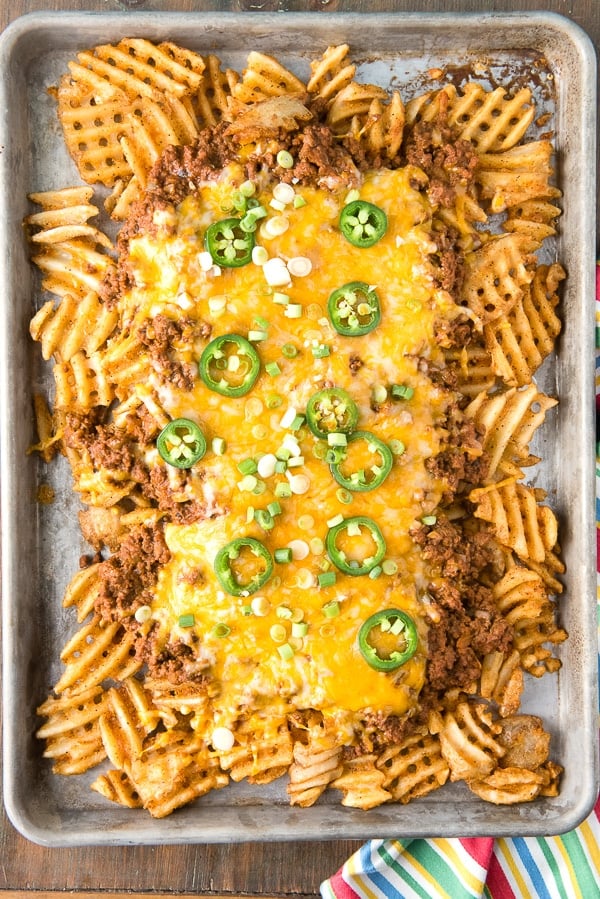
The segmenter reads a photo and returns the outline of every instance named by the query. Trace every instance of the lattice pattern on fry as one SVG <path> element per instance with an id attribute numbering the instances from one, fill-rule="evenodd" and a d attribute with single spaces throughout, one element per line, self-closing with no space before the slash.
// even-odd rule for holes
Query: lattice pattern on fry
<path id="1" fill-rule="evenodd" d="M 133 334 L 126 334 L 118 340 L 113 341 L 103 354 L 102 361 L 102 373 L 109 383 L 114 384 L 117 397 L 124 397 L 128 395 L 128 388 L 136 382 L 149 383 L 151 372 L 151 365 L 143 346 L 138 336 Z"/>
<path id="2" fill-rule="evenodd" d="M 516 232 L 525 234 L 540 247 L 545 239 L 556 234 L 556 222 L 562 210 L 548 199 L 528 199 L 508 209 L 506 218 L 502 225 L 503 230 L 509 232 Z M 553 189 L 550 196 L 558 196 L 560 191 Z"/>
<path id="3" fill-rule="evenodd" d="M 295 740 L 293 747 L 293 762 L 289 769 L 289 780 L 287 791 L 290 798 L 290 804 L 308 807 L 314 804 L 330 783 L 342 774 L 342 766 L 340 762 L 341 748 L 337 739 L 319 721 L 309 725 L 304 740 Z"/>
<path id="4" fill-rule="evenodd" d="M 469 498 L 475 505 L 474 516 L 491 524 L 500 543 L 513 550 L 521 558 L 543 563 L 547 551 L 555 548 L 557 537 L 557 519 L 549 507 L 538 504 L 535 492 L 531 487 L 517 483 L 511 478 L 497 484 L 471 491 Z"/>
<path id="5" fill-rule="evenodd" d="M 399 745 L 393 745 L 382 752 L 377 761 L 377 767 L 384 772 L 386 779 L 383 784 L 384 789 L 391 793 L 393 800 L 405 804 L 416 798 L 424 796 L 443 785 L 448 779 L 449 767 L 442 755 L 439 739 L 431 734 L 417 732 L 406 739 Z"/>
<path id="6" fill-rule="evenodd" d="M 243 72 L 241 80 L 232 86 L 232 95 L 239 103 L 250 104 L 276 96 L 305 93 L 306 89 L 305 84 L 277 60 L 270 56 L 256 51 L 251 51 L 248 56 L 246 67 Z"/>
<path id="7" fill-rule="evenodd" d="M 126 219 L 129 212 L 134 201 L 139 198 L 140 192 L 140 186 L 137 177 L 133 176 L 128 179 L 116 179 L 113 189 L 104 202 L 104 206 L 108 214 L 116 221 L 122 221 Z"/>
<path id="8" fill-rule="evenodd" d="M 442 714 L 438 712 L 433 713 L 430 719 L 430 731 L 439 735 L 442 756 L 446 759 L 450 770 L 450 780 L 478 780 L 488 775 L 494 770 L 505 751 L 498 739 L 501 727 L 494 722 L 491 713 L 486 705 L 461 701 L 453 710 L 449 710 Z"/>
<path id="9" fill-rule="evenodd" d="M 133 632 L 125 630 L 119 622 L 104 624 L 97 615 L 86 624 L 68 641 L 61 654 L 65 669 L 55 688 L 56 693 L 68 692 L 70 694 L 75 690 L 79 692 L 100 684 L 107 679 L 123 680 L 136 672 L 141 666 L 141 662 L 136 659 L 134 651 L 135 636 Z"/>
<path id="10" fill-rule="evenodd" d="M 524 682 L 519 651 L 514 651 L 510 653 L 494 652 L 485 655 L 482 662 L 478 693 L 484 698 L 491 700 L 497 704 L 499 713 L 503 718 L 516 712 L 520 706 Z"/>
<path id="11" fill-rule="evenodd" d="M 100 719 L 100 729 L 107 756 L 117 769 L 124 769 L 131 759 L 139 757 L 142 752 L 145 737 L 155 729 L 160 719 L 159 712 L 151 704 L 150 695 L 136 678 L 130 676 L 117 688 L 111 688 L 108 692 L 107 706 Z"/>
<path id="12" fill-rule="evenodd" d="M 534 248 L 531 241 L 524 235 L 512 234 L 492 239 L 466 258 L 466 268 L 464 284 L 461 293 L 461 302 L 468 307 L 482 324 L 486 324 L 508 313 L 518 300 L 522 298 L 525 289 L 534 277 L 532 265 L 535 260 L 531 253 Z"/>
<path id="13" fill-rule="evenodd" d="M 491 212 L 495 214 L 526 201 L 538 198 L 546 198 L 552 194 L 549 180 L 553 173 L 551 162 L 553 150 L 551 143 L 545 139 L 515 146 L 501 153 L 478 153 L 478 163 L 475 175 L 475 181 L 479 186 L 482 197 L 489 202 Z"/>
<path id="14" fill-rule="evenodd" d="M 358 136 L 359 141 L 364 144 L 369 158 L 384 161 L 393 161 L 399 152 L 403 138 L 405 117 L 404 105 L 398 91 L 394 91 L 388 103 L 383 103 L 378 98 L 373 100 L 369 108 L 367 119 Z"/>
<path id="15" fill-rule="evenodd" d="M 549 266 L 541 265 L 537 267 L 531 284 L 527 287 L 521 300 L 517 301 L 504 321 L 491 323 L 484 328 L 485 340 L 492 357 L 493 369 L 507 384 L 521 386 L 530 382 L 534 374 L 550 352 L 561 329 L 561 322 L 555 311 L 559 300 L 557 291 L 561 281 L 565 276 L 564 269 L 557 262 Z"/>
<path id="16" fill-rule="evenodd" d="M 467 397 L 474 397 L 478 395 L 487 393 L 496 383 L 496 375 L 492 366 L 491 356 L 483 346 L 472 345 L 458 349 L 444 349 L 444 355 L 447 365 L 453 368 L 457 377 L 457 389 Z"/>
<path id="17" fill-rule="evenodd" d="M 201 126 L 214 128 L 226 115 L 234 86 L 239 80 L 238 74 L 231 69 L 221 70 L 221 63 L 217 56 L 210 54 L 206 59 L 206 66 L 201 83 L 194 97 L 194 103 L 197 117 Z"/>
<path id="18" fill-rule="evenodd" d="M 220 768 L 216 757 L 193 732 L 174 729 L 157 734 L 148 744 L 140 757 L 131 760 L 127 773 L 145 808 L 156 818 L 164 817 L 181 806 L 193 801 L 214 789 L 218 789 L 227 785 L 229 778 Z"/>
<path id="19" fill-rule="evenodd" d="M 98 252 L 87 240 L 67 240 L 63 243 L 49 245 L 33 255 L 32 260 L 41 271 L 43 276 L 42 284 L 43 288 L 60 296 L 70 292 L 83 297 L 91 291 L 100 295 L 104 278 L 115 265 L 108 255 Z"/>
<path id="20" fill-rule="evenodd" d="M 516 461 L 521 465 L 531 464 L 539 460 L 529 456 L 529 444 L 537 428 L 543 423 L 547 411 L 556 405 L 557 401 L 539 392 L 535 384 L 530 384 L 521 390 L 511 389 L 490 395 L 479 394 L 466 409 L 466 415 L 474 420 L 483 436 L 483 448 L 489 457 L 489 467 L 488 476 L 491 480 L 502 463 Z"/>
<path id="21" fill-rule="evenodd" d="M 236 745 L 229 751 L 223 751 L 219 753 L 221 767 L 228 772 L 232 780 L 239 781 L 245 778 L 251 783 L 268 783 L 286 773 L 293 761 L 293 742 L 285 720 L 277 725 L 272 722 L 267 726 L 253 717 L 250 722 L 246 722 L 236 730 Z"/>
<path id="22" fill-rule="evenodd" d="M 508 768 L 498 768 L 482 780 L 470 781 L 468 785 L 471 791 L 484 800 L 495 804 L 508 805 L 531 801 L 539 795 L 545 780 L 544 775 L 524 768 L 512 767 Z"/>
<path id="23" fill-rule="evenodd" d="M 377 757 L 374 753 L 357 757 L 344 762 L 343 773 L 332 782 L 331 786 L 343 792 L 342 804 L 347 807 L 369 809 L 388 801 L 392 798 L 391 793 L 385 789 L 386 775 L 377 766 Z"/>
<path id="24" fill-rule="evenodd" d="M 352 81 L 357 67 L 348 61 L 349 45 L 343 44 L 334 46 L 329 46 L 324 52 L 320 58 L 311 62 L 311 76 L 307 84 L 307 90 L 329 103 L 334 99 L 336 95 Z"/>
<path id="25" fill-rule="evenodd" d="M 524 564 L 539 575 L 550 594 L 557 595 L 563 592 L 564 586 L 562 582 L 558 579 L 558 575 L 564 574 L 566 568 L 559 555 L 560 548 L 557 546 L 552 550 L 547 550 L 543 562 L 538 563 L 530 559 L 522 560 Z"/>
<path id="26" fill-rule="evenodd" d="M 37 708 L 37 714 L 47 719 L 37 732 L 38 738 L 45 740 L 44 757 L 54 759 L 53 769 L 55 773 L 66 775 L 83 773 L 103 761 L 106 756 L 100 733 L 99 720 L 106 707 L 107 701 L 106 694 L 98 684 L 87 689 L 58 698 L 51 696 Z"/>
<path id="27" fill-rule="evenodd" d="M 493 594 L 497 604 L 503 615 L 512 625 L 514 632 L 514 647 L 520 653 L 522 667 L 532 675 L 539 677 L 560 667 L 560 660 L 554 657 L 552 649 L 544 644 L 556 645 L 562 643 L 567 637 L 566 631 L 557 625 L 555 607 L 548 597 L 546 588 L 540 576 L 535 572 L 525 567 L 513 566 L 493 588 Z"/>
<path id="28" fill-rule="evenodd" d="M 407 119 L 411 124 L 417 121 L 435 122 L 445 108 L 448 112 L 448 123 L 456 129 L 460 137 L 473 143 L 480 153 L 498 153 L 510 149 L 520 141 L 536 114 L 531 92 L 528 88 L 521 89 L 512 98 L 507 95 L 505 89 L 501 87 L 489 92 L 481 85 L 472 82 L 466 85 L 461 95 L 453 85 L 447 85 L 439 91 L 431 91 L 407 103 Z"/>
<path id="29" fill-rule="evenodd" d="M 67 362 L 62 362 L 53 367 L 53 372 L 56 386 L 55 409 L 87 410 L 99 405 L 108 407 L 115 395 L 111 385 L 104 375 L 99 358 L 95 354 L 88 358 L 83 351 L 79 351 Z"/>
<path id="30" fill-rule="evenodd" d="M 91 788 L 107 799 L 117 804 L 130 808 L 142 808 L 142 802 L 136 790 L 128 776 L 123 770 L 109 770 L 96 778 L 90 785 Z"/>
<path id="31" fill-rule="evenodd" d="M 387 92 L 383 89 L 376 85 L 358 83 L 353 81 L 336 94 L 327 112 L 327 123 L 335 133 L 340 135 L 352 133 L 356 136 L 360 135 L 368 120 L 370 110 L 374 100 L 382 103 L 388 99 Z"/>
<path id="32" fill-rule="evenodd" d="M 95 292 L 90 292 L 82 298 L 66 294 L 56 307 L 51 300 L 44 304 L 30 322 L 30 332 L 33 339 L 41 343 L 42 355 L 45 360 L 53 356 L 59 361 L 68 362 L 78 352 L 83 351 L 88 357 L 103 345 L 115 328 L 118 320 L 118 311 L 103 303 Z"/>
<path id="33" fill-rule="evenodd" d="M 77 612 L 77 619 L 80 624 L 94 611 L 94 605 L 99 594 L 99 571 L 101 563 L 97 562 L 76 573 L 67 586 L 63 599 L 63 607 L 68 608 L 74 607 Z"/>

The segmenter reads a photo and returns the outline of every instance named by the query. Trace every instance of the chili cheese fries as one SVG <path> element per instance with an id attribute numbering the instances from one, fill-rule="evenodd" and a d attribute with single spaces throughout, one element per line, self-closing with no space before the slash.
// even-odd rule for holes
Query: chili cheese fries
<path id="1" fill-rule="evenodd" d="M 557 401 L 539 391 L 533 378 L 560 334 L 559 295 L 563 267 L 539 264 L 536 253 L 555 232 L 559 211 L 548 139 L 526 139 L 536 111 L 530 90 L 446 84 L 405 102 L 399 91 L 358 81 L 348 46 L 327 47 L 304 81 L 273 57 L 253 51 L 241 73 L 175 44 L 129 39 L 79 52 L 54 92 L 66 144 L 85 186 L 30 194 L 37 207 L 25 224 L 44 290 L 53 295 L 32 318 L 30 333 L 54 368 L 55 396 L 35 400 L 41 455 L 66 455 L 81 502 L 80 530 L 95 552 L 74 575 L 63 601 L 77 616 L 78 628 L 62 651 L 63 674 L 38 712 L 45 720 L 38 732 L 58 774 L 78 774 L 104 763 L 91 787 L 109 800 L 161 817 L 232 780 L 261 784 L 285 777 L 291 805 L 310 806 L 326 791 L 340 791 L 342 804 L 367 810 L 385 802 L 407 803 L 458 779 L 484 800 L 505 805 L 557 794 L 561 768 L 550 759 L 550 738 L 539 718 L 519 713 L 524 681 L 559 669 L 555 648 L 568 636 L 558 623 L 556 596 L 562 591 L 557 519 L 542 490 L 527 483 L 531 439 Z M 116 244 L 95 224 L 101 198 L 119 229 Z"/>

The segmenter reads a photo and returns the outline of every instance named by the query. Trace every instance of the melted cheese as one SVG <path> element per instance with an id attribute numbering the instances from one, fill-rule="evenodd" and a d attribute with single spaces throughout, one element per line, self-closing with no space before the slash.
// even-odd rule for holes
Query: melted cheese
<path id="1" fill-rule="evenodd" d="M 284 215 L 290 227 L 278 237 L 268 238 L 261 226 L 256 238 L 272 258 L 308 257 L 312 268 L 305 277 L 291 276 L 288 284 L 278 289 L 303 308 L 300 318 L 288 318 L 258 264 L 219 270 L 206 264 L 204 233 L 209 223 L 224 217 L 223 208 L 242 176 L 235 167 L 182 202 L 175 214 L 176 230 L 159 227 L 158 234 L 131 240 L 130 261 L 137 286 L 124 297 L 122 315 L 135 326 L 160 313 L 211 322 L 212 337 L 231 332 L 245 336 L 268 320 L 267 338 L 256 344 L 262 371 L 250 394 L 234 399 L 215 394 L 199 379 L 189 393 L 157 381 L 152 385 L 164 410 L 172 417 L 186 416 L 200 423 L 210 447 L 188 486 L 215 512 L 214 517 L 185 526 L 168 524 L 165 536 L 173 558 L 161 571 L 152 608 L 164 641 L 195 639 L 198 654 L 208 663 L 213 680 L 212 717 L 219 724 L 233 724 L 242 710 L 317 708 L 347 724 L 348 715 L 369 710 L 402 715 L 416 704 L 425 676 L 428 626 L 420 597 L 428 580 L 423 561 L 408 532 L 415 521 L 434 510 L 443 491 L 424 466 L 427 458 L 438 453 L 444 398 L 422 370 L 418 359 L 439 360 L 433 333 L 435 319 L 457 314 L 450 297 L 435 287 L 431 259 L 430 209 L 426 197 L 411 187 L 411 168 L 367 174 L 359 195 L 386 210 L 388 233 L 370 249 L 358 249 L 345 240 L 336 226 L 345 195 L 298 187 L 306 205 L 276 210 L 270 205 L 272 185 L 262 185 L 259 199 L 271 215 Z M 400 441 L 406 446 L 382 487 L 353 495 L 348 505 L 340 501 L 340 489 L 320 455 L 323 444 L 304 426 L 296 434 L 302 464 L 261 480 L 263 493 L 244 490 L 238 463 L 276 452 L 293 433 L 281 423 L 290 408 L 304 414 L 310 395 L 327 384 L 346 388 L 360 408 L 359 428 L 377 434 L 384 442 Z M 334 568 L 323 549 L 329 521 L 339 515 L 372 517 L 386 538 L 386 558 L 398 570 L 391 575 L 349 577 L 338 571 L 334 586 L 318 587 L 318 574 Z M 258 596 L 235 598 L 222 591 L 213 569 L 214 556 L 223 545 L 244 534 L 259 539 L 271 550 L 292 545 L 296 556 L 290 564 L 278 564 Z M 393 606 L 407 611 L 417 623 L 421 643 L 417 654 L 393 676 L 371 669 L 358 650 L 357 634 L 362 622 L 376 611 Z M 332 290 L 357 279 L 376 289 L 383 309 L 381 324 L 366 337 L 340 337 L 329 322 L 326 303 Z M 264 532 L 249 513 L 276 500 L 275 485 L 305 475 L 307 490 L 279 500 L 282 510 L 272 530 Z M 379 385 L 408 384 L 415 389 L 411 399 L 372 408 L 373 390 Z M 195 347 L 181 346 L 180 357 L 195 365 L 206 342 Z M 220 457 L 209 451 L 214 436 L 226 440 L 226 453 Z M 332 599 L 339 603 L 339 616 L 327 617 L 322 607 Z M 292 636 L 293 620 L 307 624 L 306 636 Z M 180 615 L 194 614 L 194 628 L 178 627 Z M 287 660 L 277 650 L 282 641 L 291 645 L 295 653 Z M 251 601 L 259 598 L 262 614 L 244 614 Z M 331 354 L 315 359 L 312 346 L 328 345 Z M 264 370 L 268 362 L 276 362 L 282 372 L 274 378 Z M 291 342 L 299 353 L 291 360 L 281 350 Z M 214 634 L 216 623 L 230 628 L 225 637 Z M 354 354 L 362 364 L 354 373 L 348 362 Z"/>

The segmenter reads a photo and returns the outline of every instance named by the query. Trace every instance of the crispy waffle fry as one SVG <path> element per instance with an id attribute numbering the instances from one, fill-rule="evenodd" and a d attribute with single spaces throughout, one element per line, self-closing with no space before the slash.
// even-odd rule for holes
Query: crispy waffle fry
<path id="1" fill-rule="evenodd" d="M 557 535 L 557 521 L 550 507 L 538 505 L 534 490 L 528 486 L 516 483 L 512 477 L 487 488 L 478 488 L 470 493 L 470 500 L 476 504 L 474 516 L 492 524 L 498 540 L 505 546 L 513 550 L 522 559 L 531 559 L 535 562 L 543 562 L 547 551 L 555 547 Z"/>
<path id="2" fill-rule="evenodd" d="M 145 737 L 155 729 L 160 719 L 159 713 L 150 703 L 150 696 L 137 679 L 129 677 L 117 688 L 111 688 L 107 695 L 107 703 L 99 722 L 102 739 L 108 757 L 116 769 L 125 769 L 136 758 L 142 754 Z"/>
<path id="3" fill-rule="evenodd" d="M 241 80 L 233 85 L 231 92 L 233 97 L 239 102 L 245 104 L 255 103 L 271 97 L 294 94 L 303 94 L 306 90 L 304 83 L 274 58 L 265 54 L 252 50 L 247 57 L 247 65 L 242 74 Z"/>
<path id="4" fill-rule="evenodd" d="M 239 781 L 245 778 L 251 783 L 268 783 L 287 772 L 293 760 L 293 746 L 287 723 L 283 722 L 276 726 L 271 723 L 267 729 L 256 721 L 240 727 L 236 733 L 237 744 L 229 751 L 219 751 L 220 764 L 223 770 L 228 772 L 232 780 Z"/>
<path id="5" fill-rule="evenodd" d="M 91 788 L 107 799 L 117 804 L 130 808 L 142 808 L 142 802 L 135 788 L 127 775 L 124 771 L 116 770 L 109 770 L 96 778 L 90 785 Z"/>
<path id="6" fill-rule="evenodd" d="M 462 701 L 452 710 L 448 710 L 442 715 L 435 713 L 430 720 L 430 731 L 439 735 L 442 756 L 446 759 L 450 770 L 450 780 L 479 780 L 488 775 L 496 768 L 499 759 L 504 755 L 505 751 L 498 738 L 502 728 L 493 722 L 491 714 L 485 705 Z"/>
<path id="7" fill-rule="evenodd" d="M 67 294 L 56 307 L 52 301 L 48 301 L 36 314 L 29 325 L 32 338 L 40 342 L 44 360 L 53 357 L 59 361 L 69 362 L 75 354 L 81 351 L 90 356 L 103 345 L 115 328 L 118 320 L 118 311 L 102 303 L 95 292 L 90 292 L 81 299 Z"/>
<path id="8" fill-rule="evenodd" d="M 557 262 L 549 266 L 537 266 L 533 280 L 526 289 L 522 299 L 517 301 L 504 320 L 491 323 L 484 328 L 485 339 L 492 357 L 494 369 L 507 384 L 521 386 L 530 382 L 534 374 L 550 352 L 561 329 L 561 323 L 555 311 L 558 301 L 557 289 L 565 274 L 564 270 Z"/>
<path id="9" fill-rule="evenodd" d="M 443 785 L 448 779 L 449 767 L 442 755 L 439 739 L 431 734 L 415 733 L 403 741 L 401 745 L 392 745 L 378 757 L 377 766 L 387 775 L 383 785 L 384 789 L 390 792 L 394 800 L 405 804 L 416 798 L 424 796 Z"/>
<path id="10" fill-rule="evenodd" d="M 287 789 L 291 805 L 298 805 L 302 807 L 308 807 L 314 804 L 330 783 L 341 775 L 343 769 L 340 763 L 341 747 L 332 739 L 330 747 L 323 747 L 320 740 L 311 740 L 310 734 L 308 745 L 298 741 L 293 746 L 293 762 L 289 768 L 289 781 Z"/>
<path id="11" fill-rule="evenodd" d="M 74 607 L 77 611 L 77 619 L 80 624 L 94 611 L 94 606 L 99 594 L 99 581 L 98 576 L 100 563 L 97 562 L 77 572 L 71 580 L 68 585 L 63 598 L 63 606 L 67 608 Z"/>
<path id="12" fill-rule="evenodd" d="M 311 62 L 311 76 L 307 84 L 307 91 L 316 95 L 326 102 L 331 103 L 337 94 L 342 90 L 353 80 L 356 69 L 355 65 L 347 61 L 349 47 L 346 43 L 335 46 L 331 46 L 326 49 L 320 58 Z"/>
<path id="13" fill-rule="evenodd" d="M 353 808 L 369 809 L 388 801 L 392 798 L 391 793 L 383 787 L 387 776 L 376 766 L 377 756 L 372 754 L 357 757 L 346 762 L 343 767 L 343 773 L 332 782 L 331 786 L 343 792 L 342 805 Z"/>
<path id="14" fill-rule="evenodd" d="M 96 354 L 88 358 L 83 351 L 79 351 L 73 355 L 68 362 L 61 362 L 54 366 L 53 371 L 56 387 L 55 406 L 56 410 L 88 410 L 98 405 L 109 406 L 114 397 L 113 389 L 103 374 L 99 360 Z"/>
<path id="15" fill-rule="evenodd" d="M 467 305 L 481 323 L 486 324 L 508 314 L 517 301 L 521 299 L 526 287 L 534 277 L 532 266 L 535 259 L 531 254 L 535 247 L 525 235 L 512 234 L 490 240 L 467 257 L 465 279 L 461 294 L 463 304 Z"/>
<path id="16" fill-rule="evenodd" d="M 199 87 L 194 97 L 195 110 L 199 121 L 203 127 L 214 128 L 226 115 L 234 86 L 239 80 L 238 74 L 229 68 L 222 72 L 220 59 L 211 53 L 206 59 L 206 67 Z"/>
<path id="17" fill-rule="evenodd" d="M 503 462 L 517 462 L 521 465 L 530 464 L 529 453 L 529 443 L 538 427 L 543 423 L 547 411 L 556 405 L 557 401 L 539 392 L 534 383 L 518 391 L 514 388 L 489 395 L 482 393 L 477 396 L 466 409 L 466 415 L 474 420 L 483 436 L 483 448 L 489 457 L 488 478 L 493 479 L 496 472 Z"/>
<path id="18" fill-rule="evenodd" d="M 548 199 L 527 199 L 517 205 L 508 208 L 506 218 L 502 225 L 503 230 L 510 232 L 524 233 L 539 245 L 540 247 L 545 239 L 556 234 L 556 221 L 561 213 L 561 209 Z M 550 197 L 560 196 L 560 192 L 552 187 L 549 192 Z"/>
<path id="19" fill-rule="evenodd" d="M 516 650 L 509 654 L 498 652 L 489 653 L 483 658 L 478 692 L 483 698 L 492 700 L 497 704 L 500 716 L 505 717 L 515 713 L 519 708 L 524 685 L 520 656 Z"/>
<path id="20" fill-rule="evenodd" d="M 376 85 L 367 85 L 352 81 L 340 90 L 335 96 L 327 112 L 327 122 L 335 134 L 343 134 L 353 131 L 360 133 L 367 123 L 372 103 L 377 100 L 381 102 L 387 100 L 387 92 Z"/>
<path id="21" fill-rule="evenodd" d="M 58 698 L 50 697 L 38 707 L 37 714 L 47 719 L 37 732 L 37 736 L 46 741 L 45 757 L 54 759 L 53 770 L 59 774 L 81 774 L 103 761 L 106 756 L 100 735 L 99 720 L 106 706 L 106 693 L 97 685 L 88 689 Z"/>
<path id="22" fill-rule="evenodd" d="M 134 650 L 135 635 L 130 631 L 126 631 L 118 621 L 104 626 L 98 616 L 94 616 L 90 622 L 86 624 L 68 641 L 61 654 L 61 658 L 66 668 L 55 687 L 55 692 L 59 693 L 67 692 L 70 696 L 73 691 L 80 692 L 100 684 L 108 678 L 121 681 L 133 674 L 141 667 L 141 662 L 135 657 Z"/>
<path id="23" fill-rule="evenodd" d="M 532 801 L 538 796 L 544 783 L 544 776 L 524 768 L 510 767 L 512 768 L 498 768 L 483 780 L 473 781 L 468 782 L 469 789 L 484 800 L 495 804 L 508 805 Z"/>
<path id="24" fill-rule="evenodd" d="M 485 348 L 473 345 L 459 349 L 448 349 L 444 351 L 446 364 L 455 371 L 457 378 L 457 386 L 461 393 L 468 397 L 474 397 L 488 392 L 496 384 L 496 375 L 492 366 L 491 356 Z"/>
<path id="25" fill-rule="evenodd" d="M 500 153 L 479 153 L 475 178 L 481 189 L 481 196 L 489 202 L 491 212 L 495 214 L 523 202 L 538 198 L 547 198 L 551 192 L 549 180 L 553 173 L 551 158 L 553 151 L 551 142 L 542 140 L 519 145 Z"/>
<path id="26" fill-rule="evenodd" d="M 398 91 L 394 91 L 389 102 L 384 104 L 378 99 L 374 99 L 369 108 L 367 120 L 358 138 L 365 145 L 370 158 L 393 161 L 399 152 L 403 136 L 405 116 L 404 105 Z"/>

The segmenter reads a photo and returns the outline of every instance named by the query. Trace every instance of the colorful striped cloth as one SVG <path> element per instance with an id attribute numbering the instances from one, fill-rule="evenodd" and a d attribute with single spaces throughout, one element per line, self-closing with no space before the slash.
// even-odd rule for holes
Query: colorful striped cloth
<path id="1" fill-rule="evenodd" d="M 321 885 L 322 899 L 481 899 L 600 899 L 600 797 L 592 813 L 578 828 L 562 836 L 541 838 L 471 838 L 395 840 L 371 840 L 349 858 L 339 871 Z M 600 559 L 600 398 L 600 262 L 596 270 L 596 395 L 597 421 L 596 448 L 596 507 L 598 559 Z M 600 571 L 597 590 L 598 606 L 599 668 L 600 664 Z"/>

